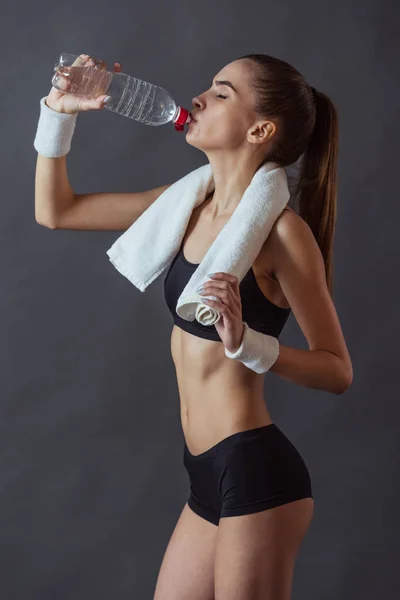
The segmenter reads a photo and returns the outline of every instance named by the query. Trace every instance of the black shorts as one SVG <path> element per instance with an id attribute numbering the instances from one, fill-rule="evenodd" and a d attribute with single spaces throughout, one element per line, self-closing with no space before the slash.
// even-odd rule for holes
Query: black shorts
<path id="1" fill-rule="evenodd" d="M 288 503 L 302 498 L 313 497 L 309 471 L 301 455 L 292 443 L 276 425 L 272 424 L 238 432 L 226 437 L 206 451 L 198 455 L 192 455 L 184 441 L 184 464 L 189 476 L 191 494 L 187 503 L 195 513 L 217 526 L 221 517 L 235 516 L 254 513 Z"/>

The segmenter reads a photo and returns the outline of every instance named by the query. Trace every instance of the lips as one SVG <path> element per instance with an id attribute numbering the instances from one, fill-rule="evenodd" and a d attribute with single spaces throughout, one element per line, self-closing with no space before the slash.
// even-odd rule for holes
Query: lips
<path id="1" fill-rule="evenodd" d="M 198 121 L 197 120 L 191 112 L 188 114 L 190 114 L 191 120 L 190 122 L 196 121 L 194 122 Z"/>

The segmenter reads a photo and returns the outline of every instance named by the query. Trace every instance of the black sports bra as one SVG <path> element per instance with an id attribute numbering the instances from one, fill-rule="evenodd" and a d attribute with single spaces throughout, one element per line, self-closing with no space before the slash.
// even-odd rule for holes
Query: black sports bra
<path id="1" fill-rule="evenodd" d="M 242 307 L 242 319 L 253 329 L 278 338 L 290 314 L 291 308 L 278 307 L 265 297 L 258 284 L 252 266 L 239 284 Z M 180 317 L 176 312 L 177 301 L 184 288 L 198 265 L 187 261 L 183 253 L 183 240 L 181 246 L 172 262 L 164 280 L 164 291 L 166 302 L 171 313 L 175 324 L 184 330 L 198 337 L 216 341 L 222 341 L 214 325 L 203 325 L 196 320 L 188 321 Z"/>

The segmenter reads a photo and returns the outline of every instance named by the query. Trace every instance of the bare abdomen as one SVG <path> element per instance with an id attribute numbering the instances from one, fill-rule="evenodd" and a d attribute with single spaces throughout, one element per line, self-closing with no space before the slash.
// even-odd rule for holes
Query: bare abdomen
<path id="1" fill-rule="evenodd" d="M 171 352 L 176 370 L 180 401 L 180 410 L 183 433 L 188 447 L 192 454 L 199 454 L 233 433 L 269 424 L 272 420 L 265 403 L 263 390 L 264 386 L 264 376 L 251 371 L 239 362 L 225 357 L 223 343 L 196 337 L 174 325 L 171 335 Z"/>

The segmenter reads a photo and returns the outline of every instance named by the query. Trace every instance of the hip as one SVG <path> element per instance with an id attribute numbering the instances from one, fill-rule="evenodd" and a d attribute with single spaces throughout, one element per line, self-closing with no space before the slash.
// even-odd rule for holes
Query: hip
<path id="1" fill-rule="evenodd" d="M 244 513 L 244 506 L 252 510 L 256 504 L 268 508 L 293 500 L 313 496 L 310 473 L 302 456 L 295 446 L 274 422 L 264 426 L 240 431 L 224 438 L 205 451 L 196 455 L 192 454 L 184 441 L 183 460 L 184 466 L 189 476 L 192 496 L 197 505 L 212 508 L 217 515 L 223 507 L 225 516 Z"/>

